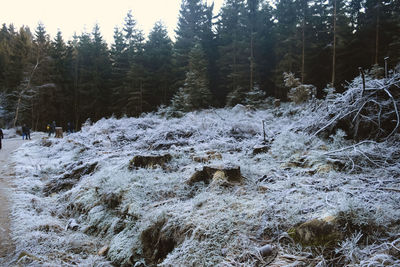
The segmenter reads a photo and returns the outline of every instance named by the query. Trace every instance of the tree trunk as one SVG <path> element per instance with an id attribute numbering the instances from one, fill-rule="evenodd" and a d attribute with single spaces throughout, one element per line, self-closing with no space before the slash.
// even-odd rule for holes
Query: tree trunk
<path id="1" fill-rule="evenodd" d="M 22 91 L 19 95 L 17 103 L 16 111 L 15 116 L 13 123 L 13 127 L 15 128 L 16 127 L 16 123 L 18 119 L 20 106 L 22 95 Z"/>
<path id="2" fill-rule="evenodd" d="M 237 46 L 236 48 L 237 42 L 237 34 L 236 29 L 234 33 L 233 50 L 233 82 L 233 86 L 232 91 L 236 90 L 237 84 L 237 54 L 236 56 L 237 50 Z"/>
<path id="3" fill-rule="evenodd" d="M 250 46 L 250 89 L 249 87 L 250 91 L 253 87 L 254 71 L 254 34 L 253 29 L 251 33 Z"/>
<path id="4" fill-rule="evenodd" d="M 305 66 L 305 10 L 304 13 L 302 25 L 302 54 L 301 77 L 301 83 L 304 84 Z"/>
<path id="5" fill-rule="evenodd" d="M 78 93 L 79 95 L 78 86 L 78 67 L 79 61 L 78 63 L 78 58 L 76 58 L 74 66 L 74 87 L 73 106 L 73 111 L 74 115 L 73 115 L 75 123 L 75 129 L 73 130 L 77 131 L 79 126 L 79 116 L 78 97 Z"/>
<path id="6" fill-rule="evenodd" d="M 378 2 L 377 7 L 377 15 L 376 28 L 376 32 L 375 49 L 375 62 L 374 64 L 378 65 L 378 59 L 379 43 L 379 39 L 380 17 L 380 5 Z"/>
<path id="7" fill-rule="evenodd" d="M 140 102 L 140 109 L 139 116 L 143 111 L 143 84 L 141 79 L 140 82 L 140 94 L 139 98 Z"/>
<path id="8" fill-rule="evenodd" d="M 33 131 L 34 129 L 35 117 L 35 113 L 34 102 L 32 98 L 31 103 L 31 117 L 32 115 L 31 122 L 31 127 Z"/>
<path id="9" fill-rule="evenodd" d="M 337 2 L 338 1 L 334 0 L 334 5 L 333 24 L 333 46 L 332 65 L 332 78 L 331 83 L 333 88 L 335 84 L 335 77 L 336 59 L 336 25 L 337 7 Z"/>

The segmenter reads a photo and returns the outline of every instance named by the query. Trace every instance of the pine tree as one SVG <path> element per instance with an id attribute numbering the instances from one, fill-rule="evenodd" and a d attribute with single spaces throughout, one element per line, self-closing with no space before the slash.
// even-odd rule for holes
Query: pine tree
<path id="1" fill-rule="evenodd" d="M 172 87 L 174 78 L 172 73 L 173 69 L 172 62 L 172 43 L 168 35 L 168 33 L 165 27 L 161 22 L 157 22 L 150 33 L 149 38 L 145 45 L 144 63 L 148 76 L 146 79 L 146 86 L 149 93 L 149 105 L 153 108 L 162 104 L 166 105 L 172 96 Z"/>
<path id="2" fill-rule="evenodd" d="M 74 99 L 74 90 L 72 66 L 73 65 L 72 60 L 71 47 L 68 47 L 63 38 L 61 31 L 58 31 L 56 36 L 51 43 L 50 53 L 53 63 L 52 76 L 52 80 L 56 85 L 53 91 L 54 93 L 49 96 L 41 107 L 43 110 L 41 113 L 45 114 L 47 109 L 47 118 L 42 118 L 42 130 L 50 121 L 67 121 L 71 122 L 75 119 L 73 107 Z M 51 97 L 55 98 L 53 102 Z"/>
<path id="3" fill-rule="evenodd" d="M 7 82 L 6 71 L 10 63 L 11 49 L 11 36 L 6 25 L 7 24 L 3 24 L 1 29 L 0 32 L 0 92 L 2 92 L 6 90 L 7 86 Z"/>
<path id="4" fill-rule="evenodd" d="M 274 90 L 273 73 L 276 66 L 276 60 L 274 48 L 276 40 L 274 23 L 273 20 L 272 8 L 267 1 L 262 7 L 257 17 L 258 18 L 256 26 L 255 37 L 254 49 L 255 75 L 255 83 L 259 85 L 259 89 L 267 94 L 272 96 L 274 94 Z"/>
<path id="5" fill-rule="evenodd" d="M 146 71 L 143 65 L 144 39 L 142 31 L 136 28 L 136 23 L 130 11 L 129 11 L 125 19 L 124 31 L 125 35 L 124 36 L 127 47 L 125 55 L 127 56 L 129 63 L 129 68 L 126 77 L 126 83 L 124 87 L 124 91 L 121 95 L 125 100 L 119 102 L 126 102 L 122 105 L 126 107 L 126 114 L 132 116 L 136 116 L 140 114 L 144 111 L 144 107 L 148 105 L 145 101 L 143 93 L 144 91 L 144 83 Z"/>
<path id="6" fill-rule="evenodd" d="M 209 85 L 206 56 L 200 44 L 196 44 L 189 54 L 189 70 L 186 74 L 184 89 L 189 95 L 189 102 L 191 106 L 191 109 L 195 109 L 206 108 L 212 105 L 211 100 L 211 93 L 209 89 Z"/>
<path id="7" fill-rule="evenodd" d="M 111 64 L 108 50 L 107 45 L 103 39 L 101 35 L 99 26 L 96 24 L 92 32 L 92 47 L 91 51 L 93 59 L 92 75 L 92 88 L 91 92 L 93 101 L 93 107 L 92 111 L 93 115 L 92 119 L 97 120 L 101 118 L 106 114 L 108 114 L 109 102 L 111 95 L 108 84 L 111 74 Z"/>
<path id="8" fill-rule="evenodd" d="M 230 92 L 236 92 L 235 95 L 240 98 L 240 93 L 247 88 L 249 82 L 248 61 L 246 35 L 246 17 L 245 4 L 243 0 L 228 0 L 222 8 L 221 13 L 221 18 L 218 24 L 217 33 L 218 31 L 218 46 L 220 57 L 218 61 L 218 65 L 220 72 L 220 88 L 221 96 L 225 97 Z"/>
<path id="9" fill-rule="evenodd" d="M 260 1 L 254 0 L 245 1 L 239 0 L 229 0 L 222 9 L 221 16 L 218 26 L 220 56 L 219 63 L 221 74 L 222 87 L 225 92 L 229 92 L 227 99 L 227 105 L 233 105 L 244 102 L 246 92 L 253 89 L 255 84 L 261 84 L 266 87 L 271 85 L 271 72 L 274 65 L 274 60 L 272 55 L 273 45 L 273 30 L 272 17 L 268 5 L 261 6 Z"/>
<path id="10" fill-rule="evenodd" d="M 176 41 L 174 47 L 175 66 L 176 70 L 177 82 L 176 87 L 182 86 L 182 83 L 185 78 L 185 74 L 189 67 L 189 54 L 195 44 L 200 43 L 202 46 L 209 64 L 214 64 L 215 56 L 215 49 L 214 36 L 212 32 L 212 10 L 213 6 L 209 7 L 202 3 L 202 0 L 182 0 L 176 33 Z M 209 71 L 213 69 L 209 69 Z"/>
<path id="11" fill-rule="evenodd" d="M 390 24 L 392 29 L 391 32 L 393 39 L 390 41 L 388 54 L 390 62 L 392 62 L 392 64 L 398 64 L 400 61 L 400 2 L 398 1 L 391 1 L 389 7 L 388 5 L 387 9 L 390 10 L 389 15 Z"/>
<path id="12" fill-rule="evenodd" d="M 282 83 L 283 79 L 281 75 L 285 72 L 292 72 L 299 73 L 301 69 L 301 50 L 299 47 L 300 40 L 298 35 L 297 26 L 300 22 L 298 19 L 299 17 L 297 1 L 287 0 L 280 0 L 276 5 L 274 16 L 277 21 L 276 25 L 277 39 L 275 51 L 278 59 L 277 66 L 275 70 L 275 83 L 277 87 L 277 90 L 274 95 L 279 98 L 285 98 L 287 94 L 287 91 Z"/>
<path id="13" fill-rule="evenodd" d="M 127 49 L 128 45 L 125 41 L 125 39 L 122 31 L 121 31 L 116 27 L 114 31 L 114 42 L 111 47 L 111 51 L 110 54 L 112 66 L 112 71 L 110 83 L 112 94 L 112 103 L 110 109 L 113 113 L 119 116 L 126 113 L 125 104 L 127 92 L 126 91 L 127 83 L 126 79 L 129 68 L 129 59 L 127 56 Z"/>
<path id="14" fill-rule="evenodd" d="M 207 62 L 205 54 L 200 44 L 196 44 L 192 49 L 189 54 L 189 70 L 187 71 L 182 93 L 179 93 L 183 96 L 182 98 L 186 101 L 184 105 L 185 111 L 190 111 L 208 107 L 212 105 L 211 93 L 209 89 L 209 81 L 207 75 Z"/>
<path id="15" fill-rule="evenodd" d="M 143 51 L 144 40 L 144 36 L 142 31 L 136 27 L 137 22 L 136 21 L 133 17 L 131 9 L 127 14 L 125 20 L 124 28 L 123 29 L 125 41 L 127 46 L 127 51 L 126 49 L 128 59 L 131 64 L 135 59 L 135 57 Z"/>
<path id="16" fill-rule="evenodd" d="M 111 93 L 108 89 L 108 85 L 111 74 L 111 63 L 107 46 L 100 33 L 98 25 L 95 25 L 91 34 L 86 33 L 82 33 L 77 44 L 77 86 L 77 95 L 76 106 L 78 115 L 77 123 L 81 123 L 83 119 L 90 118 L 93 120 L 99 119 L 108 113 L 109 104 L 107 100 L 111 98 Z"/>

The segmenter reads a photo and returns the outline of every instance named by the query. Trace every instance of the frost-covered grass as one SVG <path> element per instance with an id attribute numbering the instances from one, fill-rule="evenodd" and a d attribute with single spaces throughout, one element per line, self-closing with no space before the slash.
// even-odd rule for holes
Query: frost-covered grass
<path id="1" fill-rule="evenodd" d="M 345 134 L 340 130 L 326 140 L 301 130 L 312 124 L 313 105 L 308 103 L 301 106 L 286 104 L 277 109 L 251 110 L 239 105 L 233 108 L 188 113 L 184 117 L 167 119 L 156 114 L 148 114 L 140 118 L 104 119 L 62 139 L 46 139 L 24 145 L 15 155 L 17 175 L 13 209 L 13 233 L 18 252 L 25 251 L 30 255 L 18 260 L 24 265 L 97 265 L 107 265 L 113 263 L 118 265 L 203 266 L 259 266 L 269 263 L 273 266 L 332 264 L 358 266 L 399 265 L 399 231 L 400 209 L 398 136 L 383 143 L 367 142 L 360 144 L 345 139 Z M 320 248 L 308 248 L 292 243 L 287 233 L 293 227 L 307 220 L 335 215 L 343 220 L 348 235 L 329 253 Z M 186 183 L 193 173 L 206 165 L 238 165 L 245 180 L 239 184 L 227 184 L 215 182 L 190 185 Z M 128 169 L 130 161 L 135 155 L 161 154 L 169 153 L 173 159 L 163 167 Z M 253 155 L 253 146 L 263 145 L 262 119 L 265 123 L 269 152 Z M 213 150 L 221 155 L 205 163 L 194 161 L 193 157 L 204 154 Z M 266 244 L 274 245 L 274 254 L 263 258 L 257 249 Z M 103 258 L 96 254 L 105 244 L 110 248 Z M 77 229 L 67 229 L 71 218 L 78 223 Z"/>
<path id="2" fill-rule="evenodd" d="M 18 135 L 16 130 L 18 129 L 14 128 L 11 128 L 9 129 L 2 129 L 4 137 L 4 138 L 8 139 L 11 138 L 15 138 L 21 135 Z"/>

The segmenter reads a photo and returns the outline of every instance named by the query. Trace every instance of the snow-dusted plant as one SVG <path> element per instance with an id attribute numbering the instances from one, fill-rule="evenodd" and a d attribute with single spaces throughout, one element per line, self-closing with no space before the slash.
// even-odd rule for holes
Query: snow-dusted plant
<path id="1" fill-rule="evenodd" d="M 330 101 L 335 99 L 335 98 L 339 96 L 340 95 L 336 93 L 336 88 L 331 85 L 333 84 L 328 84 L 323 90 L 326 95 L 325 98 L 326 101 Z"/>
<path id="2" fill-rule="evenodd" d="M 399 108 L 400 98 L 397 92 L 400 85 L 400 74 L 396 73 L 388 79 L 374 79 L 368 75 L 364 79 L 360 76 L 355 78 L 344 93 L 336 96 L 332 101 L 326 101 L 320 108 L 321 113 L 325 109 L 325 114 L 321 114 L 319 121 L 315 121 L 314 125 L 320 128 L 315 132 L 317 134 L 325 130 L 332 131 L 339 123 L 350 137 L 358 139 L 371 138 L 375 139 L 386 138 L 397 132 L 400 126 L 400 115 Z"/>
<path id="3" fill-rule="evenodd" d="M 291 72 L 284 72 L 283 75 L 284 81 L 284 85 L 289 88 L 293 88 L 298 86 L 301 85 L 299 78 L 296 78 L 295 75 Z"/>
<path id="4" fill-rule="evenodd" d="M 226 106 L 231 107 L 235 106 L 242 103 L 244 99 L 246 94 L 244 88 L 243 88 L 240 86 L 237 87 L 227 95 L 226 100 Z"/>
<path id="5" fill-rule="evenodd" d="M 380 79 L 384 78 L 384 68 L 378 65 L 379 64 L 374 64 L 370 70 L 368 71 L 368 75 L 374 79 Z"/>
<path id="6" fill-rule="evenodd" d="M 394 73 L 400 73 L 400 63 L 398 63 L 394 69 Z"/>
<path id="7" fill-rule="evenodd" d="M 166 115 L 169 117 L 171 116 L 175 117 L 179 117 L 183 115 L 184 113 L 189 111 L 189 104 L 188 106 L 189 100 L 189 93 L 185 92 L 183 88 L 179 88 L 177 92 L 174 95 L 171 100 L 171 104 L 167 107 L 160 111 L 161 113 L 164 109 Z"/>
<path id="8" fill-rule="evenodd" d="M 282 75 L 284 75 L 284 82 L 286 87 L 290 88 L 288 94 L 288 98 L 292 101 L 297 104 L 305 102 L 314 97 L 315 97 L 316 93 L 316 87 L 312 85 L 306 84 L 302 84 L 299 80 L 299 79 L 295 77 L 293 73 L 286 73 L 286 72 Z"/>
<path id="9" fill-rule="evenodd" d="M 255 85 L 251 90 L 245 93 L 245 95 L 244 104 L 249 105 L 251 105 L 255 107 L 258 107 L 265 102 L 265 99 L 266 93 L 260 89 L 258 85 Z"/>

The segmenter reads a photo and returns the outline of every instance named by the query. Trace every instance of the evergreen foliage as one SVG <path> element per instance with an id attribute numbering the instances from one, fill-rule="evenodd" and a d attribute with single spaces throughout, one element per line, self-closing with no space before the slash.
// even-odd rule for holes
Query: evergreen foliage
<path id="1" fill-rule="evenodd" d="M 178 91 L 177 95 L 173 98 L 174 102 L 174 106 L 179 110 L 184 112 L 210 107 L 212 103 L 211 93 L 209 89 L 209 83 L 207 67 L 207 62 L 205 54 L 200 44 L 198 42 L 192 49 L 189 54 L 189 69 L 186 73 L 186 77 L 183 88 Z"/>
<path id="2" fill-rule="evenodd" d="M 182 0 L 174 43 L 170 39 L 164 25 L 158 21 L 147 38 L 138 27 L 132 11 L 128 12 L 123 21 L 123 27 L 115 29 L 113 43 L 108 47 L 97 24 L 90 33 L 85 32 L 65 42 L 60 31 L 53 39 L 47 34 L 45 25 L 40 24 L 32 31 L 26 26 L 17 29 L 12 25 L 3 24 L 0 28 L 0 92 L 3 96 L 3 123 L 10 125 L 26 124 L 36 130 L 43 130 L 47 123 L 55 120 L 61 127 L 72 121 L 77 128 L 90 117 L 94 121 L 106 116 L 137 116 L 144 112 L 156 110 L 160 105 L 171 105 L 177 110 L 189 111 L 214 106 L 245 104 L 251 101 L 249 96 L 270 96 L 285 100 L 289 89 L 283 82 L 283 72 L 290 72 L 300 79 L 301 84 L 312 84 L 316 86 L 318 98 L 324 96 L 323 88 L 328 84 L 340 92 L 347 89 L 342 85 L 359 73 L 359 67 L 366 70 L 373 68 L 369 73 L 379 77 L 384 76 L 385 57 L 389 68 L 393 68 L 400 60 L 400 5 L 398 1 L 380 0 L 276 0 L 273 6 L 269 1 L 251 0 L 226 0 L 220 12 L 215 16 L 214 7 L 203 0 Z"/>

